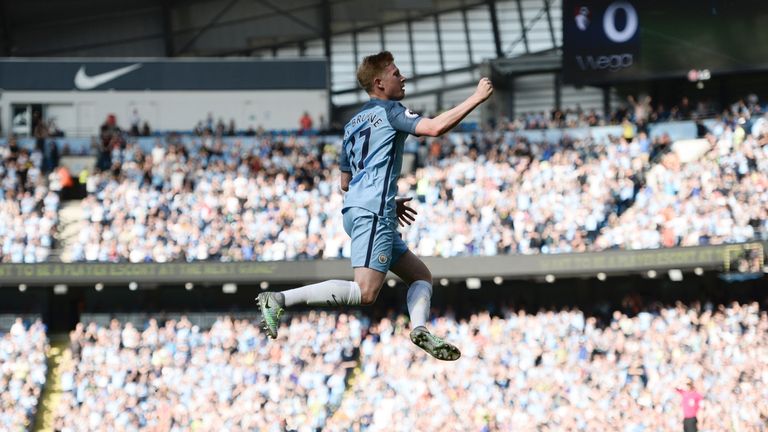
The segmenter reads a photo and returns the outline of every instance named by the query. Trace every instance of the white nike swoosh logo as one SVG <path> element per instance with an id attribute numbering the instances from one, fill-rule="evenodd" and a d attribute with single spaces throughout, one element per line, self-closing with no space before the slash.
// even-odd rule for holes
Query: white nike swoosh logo
<path id="1" fill-rule="evenodd" d="M 141 67 L 141 64 L 135 64 L 118 69 L 93 76 L 88 76 L 85 71 L 85 66 L 81 66 L 77 72 L 74 81 L 76 88 L 82 90 L 89 90 L 98 87 L 121 76 L 129 73 Z"/>

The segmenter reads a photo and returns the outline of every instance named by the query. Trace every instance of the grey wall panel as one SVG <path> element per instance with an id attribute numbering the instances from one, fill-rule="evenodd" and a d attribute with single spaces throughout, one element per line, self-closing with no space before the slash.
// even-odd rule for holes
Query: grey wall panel
<path id="1" fill-rule="evenodd" d="M 468 54 L 466 46 L 466 38 L 461 14 L 456 11 L 451 13 L 443 14 L 439 16 L 443 49 L 445 56 L 446 69 L 452 69 L 468 65 L 470 60 Z"/>
<path id="2" fill-rule="evenodd" d="M 497 13 L 499 21 L 500 33 L 502 44 L 502 49 L 507 56 L 517 56 L 525 54 L 525 46 L 520 40 L 522 36 L 522 26 L 519 19 L 517 3 L 512 1 L 497 2 Z"/>
<path id="3" fill-rule="evenodd" d="M 515 114 L 520 114 L 534 112 L 549 112 L 555 105 L 554 74 L 540 74 L 520 77 L 515 80 Z"/>
<path id="4" fill-rule="evenodd" d="M 543 12 L 545 4 L 543 0 L 521 0 L 521 2 L 525 24 L 528 30 L 527 35 L 530 52 L 537 52 L 553 48 L 553 46 L 546 16 Z"/>
<path id="5" fill-rule="evenodd" d="M 490 13 L 487 7 L 482 6 L 475 9 L 469 10 L 467 14 L 472 52 L 472 62 L 477 64 L 486 59 L 496 58 L 492 27 L 490 19 Z"/>
<path id="6" fill-rule="evenodd" d="M 578 88 L 571 86 L 563 86 L 561 96 L 561 106 L 563 109 L 580 107 L 586 111 L 594 109 L 598 113 L 602 112 L 603 106 L 603 93 L 602 89 L 594 87 L 584 87 Z"/>
<path id="7" fill-rule="evenodd" d="M 416 65 L 417 70 L 419 74 L 435 73 L 440 71 L 440 64 L 438 42 L 434 20 L 429 19 L 422 21 L 417 21 L 412 24 Z"/>

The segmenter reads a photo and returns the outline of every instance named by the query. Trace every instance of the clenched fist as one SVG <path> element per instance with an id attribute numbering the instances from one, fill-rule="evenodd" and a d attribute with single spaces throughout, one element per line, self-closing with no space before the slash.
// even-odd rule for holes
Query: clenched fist
<path id="1" fill-rule="evenodd" d="M 484 76 L 479 82 L 477 88 L 475 92 L 475 96 L 482 102 L 486 100 L 490 97 L 493 92 L 493 86 L 490 79 Z"/>

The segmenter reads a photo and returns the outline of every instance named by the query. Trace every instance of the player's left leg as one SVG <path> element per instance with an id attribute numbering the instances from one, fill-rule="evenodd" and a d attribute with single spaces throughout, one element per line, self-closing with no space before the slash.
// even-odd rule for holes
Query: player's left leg
<path id="1" fill-rule="evenodd" d="M 404 281 L 409 287 L 407 295 L 407 301 L 412 327 L 425 326 L 429 316 L 432 292 L 432 276 L 430 271 L 424 263 L 414 254 L 409 250 L 406 249 L 394 263 L 391 267 L 390 270 Z"/>
<path id="2" fill-rule="evenodd" d="M 409 287 L 407 295 L 407 302 L 412 329 L 410 335 L 412 342 L 434 357 L 441 360 L 457 360 L 461 355 L 458 348 L 429 332 L 426 326 L 430 310 L 432 291 L 432 277 L 431 273 L 423 261 L 406 248 L 404 252 L 402 250 L 405 246 L 402 240 L 396 239 L 392 257 L 399 256 L 389 269 L 404 281 Z"/>

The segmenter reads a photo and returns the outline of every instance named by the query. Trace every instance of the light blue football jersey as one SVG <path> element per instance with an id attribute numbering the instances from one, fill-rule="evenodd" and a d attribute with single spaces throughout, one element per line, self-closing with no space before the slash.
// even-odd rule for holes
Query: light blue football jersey
<path id="1" fill-rule="evenodd" d="M 355 207 L 364 208 L 381 217 L 396 217 L 397 180 L 401 171 L 404 141 L 409 134 L 414 134 L 416 125 L 422 117 L 405 108 L 400 102 L 373 98 L 345 125 L 340 160 L 340 170 L 353 173 L 348 191 L 344 197 L 344 209 Z"/>

